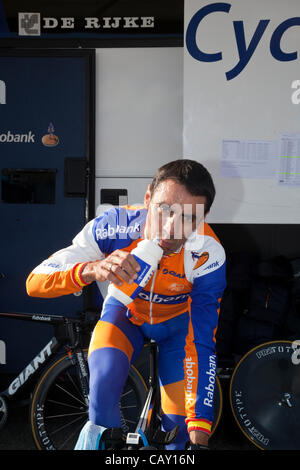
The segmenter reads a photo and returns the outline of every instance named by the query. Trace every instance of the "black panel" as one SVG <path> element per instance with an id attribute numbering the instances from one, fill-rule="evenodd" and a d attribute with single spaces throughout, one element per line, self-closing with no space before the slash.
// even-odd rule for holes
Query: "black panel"
<path id="1" fill-rule="evenodd" d="M 128 202 L 128 198 L 127 200 L 128 193 L 127 189 L 108 189 L 104 188 L 106 189 L 101 189 L 100 194 L 100 198 L 101 204 L 109 204 L 118 206 L 119 205 L 126 205 Z"/>
<path id="2" fill-rule="evenodd" d="M 65 158 L 64 173 L 64 192 L 66 197 L 84 197 L 86 194 L 86 169 L 87 163 L 85 158 L 71 158 Z"/>
<path id="3" fill-rule="evenodd" d="M 1 198 L 3 203 L 28 204 L 55 204 L 56 172 L 58 171 L 54 169 L 19 169 L 3 168 L 1 174 Z"/>
<path id="4" fill-rule="evenodd" d="M 265 259 L 280 255 L 290 258 L 298 257 L 300 253 L 300 224 L 210 224 L 216 234 L 219 238 L 227 253 L 246 251 Z"/>

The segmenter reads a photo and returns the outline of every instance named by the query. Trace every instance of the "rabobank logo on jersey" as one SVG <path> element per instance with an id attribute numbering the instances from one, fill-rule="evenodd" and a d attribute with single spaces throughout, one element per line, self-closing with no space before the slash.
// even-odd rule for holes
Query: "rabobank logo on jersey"
<path id="1" fill-rule="evenodd" d="M 140 233 L 141 228 L 140 223 L 136 222 L 132 225 L 118 225 L 120 224 L 112 225 L 108 224 L 104 227 L 100 227 L 95 230 L 96 237 L 97 241 L 102 239 L 111 238 L 109 239 L 124 238 L 124 239 L 128 238 L 128 234 L 132 238 L 136 238 L 136 235 Z"/>
<path id="2" fill-rule="evenodd" d="M 182 294 L 173 296 L 166 295 L 153 293 L 150 296 L 150 293 L 143 290 L 138 294 L 138 297 L 142 299 L 153 303 L 160 304 L 174 304 L 181 303 L 186 302 L 189 296 L 189 293 Z"/>
<path id="3" fill-rule="evenodd" d="M 248 27 L 244 23 L 243 19 L 233 21 L 232 35 L 234 33 L 239 57 L 237 64 L 230 70 L 225 73 L 227 80 L 231 80 L 238 76 L 245 68 L 258 48 L 262 38 L 265 34 L 266 29 L 274 28 L 272 32 L 269 32 L 270 40 L 269 47 L 270 53 L 275 60 L 282 62 L 295 61 L 298 57 L 299 42 L 284 49 L 281 48 L 283 42 L 283 38 L 288 36 L 288 30 L 295 26 L 300 26 L 300 16 L 286 19 L 274 27 L 270 19 L 260 19 L 257 24 L 256 29 L 247 38 L 245 31 Z M 214 25 L 214 21 L 217 16 L 216 13 L 230 14 L 232 4 L 223 2 L 217 2 L 206 5 L 198 10 L 190 20 L 186 33 L 186 46 L 189 54 L 196 60 L 203 62 L 215 62 L 223 60 L 222 45 L 222 40 L 220 37 L 220 49 L 215 51 L 205 51 L 197 39 L 201 26 L 202 21 L 209 18 L 212 22 L 210 27 L 219 35 L 218 27 Z"/>
<path id="4" fill-rule="evenodd" d="M 221 264 L 217 261 L 214 262 L 210 264 L 210 265 L 203 269 L 208 270 L 214 268 L 218 268 L 220 265 Z"/>
<path id="5" fill-rule="evenodd" d="M 141 237 L 142 230 L 145 223 L 146 214 L 146 210 L 135 209 L 129 210 L 127 207 L 117 206 L 106 207 L 106 210 L 95 219 L 93 230 L 95 240 L 98 244 L 102 241 L 119 240 L 125 241 L 136 240 Z M 108 244 L 111 248 L 109 242 L 105 249 L 108 249 Z M 127 245 L 120 243 L 123 247 Z M 121 248 L 119 244 L 117 248 Z M 101 249 L 104 249 L 103 244 Z M 115 245 L 114 249 L 116 249 Z"/>

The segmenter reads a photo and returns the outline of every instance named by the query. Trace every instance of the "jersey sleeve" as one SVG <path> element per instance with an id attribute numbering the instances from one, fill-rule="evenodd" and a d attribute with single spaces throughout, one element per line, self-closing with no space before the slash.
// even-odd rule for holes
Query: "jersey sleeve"
<path id="1" fill-rule="evenodd" d="M 217 328 L 220 303 L 222 295 L 226 285 L 225 252 L 222 246 L 215 239 L 209 239 L 202 251 L 196 254 L 191 254 L 191 264 L 190 275 L 193 286 L 190 298 L 190 324 L 187 342 L 187 352 L 185 365 L 186 403 L 187 424 L 188 430 L 197 429 L 210 433 L 214 415 L 213 403 L 217 366 L 215 350 L 215 336 Z"/>
<path id="2" fill-rule="evenodd" d="M 90 221 L 73 240 L 71 245 L 58 251 L 45 260 L 32 271 L 28 277 L 26 283 L 27 294 L 34 297 L 52 298 L 77 292 L 81 290 L 86 284 L 82 279 L 81 272 L 87 262 L 105 259 L 106 239 L 101 240 L 101 237 L 96 241 L 97 232 L 106 224 L 106 214 L 103 217 Z"/>
<path id="3" fill-rule="evenodd" d="M 134 239 L 139 237 L 145 217 L 145 211 L 140 209 L 133 210 L 129 210 L 125 207 L 112 207 L 96 218 L 89 222 L 73 240 L 72 245 L 58 251 L 44 261 L 31 272 L 26 281 L 26 287 L 28 295 L 35 297 L 43 297 L 47 298 L 56 297 L 73 293 L 80 291 L 86 284 L 83 280 L 81 274 L 82 270 L 87 262 L 96 261 L 100 260 L 117 249 L 121 249 L 129 245 Z"/>

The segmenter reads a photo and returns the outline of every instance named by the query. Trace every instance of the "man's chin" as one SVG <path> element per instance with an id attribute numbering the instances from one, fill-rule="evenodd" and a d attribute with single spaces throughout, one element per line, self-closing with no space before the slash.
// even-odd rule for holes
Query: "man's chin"
<path id="1" fill-rule="evenodd" d="M 164 254 L 170 254 L 175 252 L 179 249 L 182 244 L 177 242 L 177 240 L 175 244 L 174 241 L 170 240 L 160 240 L 159 245 L 163 250 Z"/>

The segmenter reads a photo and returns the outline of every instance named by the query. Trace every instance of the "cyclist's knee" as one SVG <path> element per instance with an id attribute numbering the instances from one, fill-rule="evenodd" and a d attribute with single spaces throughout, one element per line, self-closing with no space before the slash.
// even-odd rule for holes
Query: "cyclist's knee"
<path id="1" fill-rule="evenodd" d="M 113 348 L 105 348 L 93 352 L 89 357 L 90 381 L 94 388 L 90 387 L 91 391 L 101 389 L 106 389 L 109 395 L 113 394 L 115 389 L 117 394 L 121 392 L 128 374 L 130 365 L 127 356 L 120 350 Z"/>
<path id="2" fill-rule="evenodd" d="M 133 340 L 128 338 L 126 333 L 124 333 L 120 327 L 110 322 L 104 321 L 99 321 L 96 326 L 93 333 L 89 347 L 89 357 L 95 353 L 99 355 L 100 353 L 102 356 L 102 351 L 106 350 L 115 349 L 119 350 L 125 354 L 130 362 L 136 345 L 135 345 Z"/>

